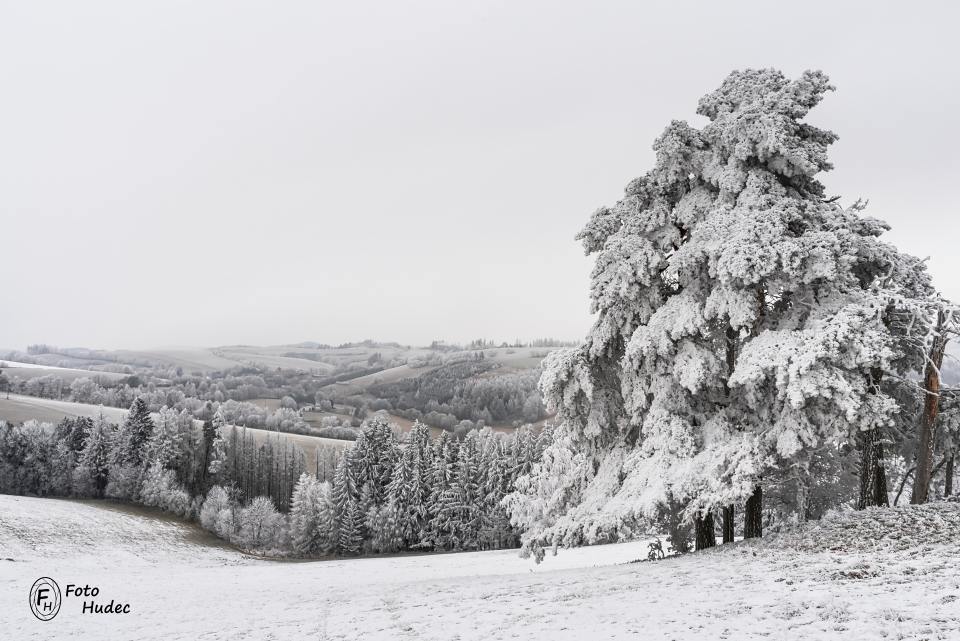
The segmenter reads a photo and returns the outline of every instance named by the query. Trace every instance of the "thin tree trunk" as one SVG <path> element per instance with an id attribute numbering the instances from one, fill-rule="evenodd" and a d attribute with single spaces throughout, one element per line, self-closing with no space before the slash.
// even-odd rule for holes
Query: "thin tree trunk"
<path id="1" fill-rule="evenodd" d="M 762 537 L 762 486 L 756 485 L 753 493 L 747 500 L 745 505 L 744 520 L 744 538 L 757 538 Z"/>
<path id="2" fill-rule="evenodd" d="M 916 469 L 912 466 L 904 475 L 897 493 L 894 499 L 893 505 L 897 506 L 899 500 L 905 486 L 906 481 L 907 481 Z"/>
<path id="3" fill-rule="evenodd" d="M 723 543 L 730 543 L 734 542 L 735 535 L 734 532 L 734 526 L 735 508 L 733 504 L 731 504 L 723 508 L 723 514 L 722 529 Z"/>
<path id="4" fill-rule="evenodd" d="M 810 484 L 809 459 L 803 458 L 797 461 L 792 470 L 796 483 L 796 501 L 797 517 L 799 522 L 805 522 L 808 520 L 810 496 Z"/>
<path id="5" fill-rule="evenodd" d="M 915 478 L 911 500 L 911 504 L 921 504 L 928 501 L 930 479 L 932 475 L 935 421 L 938 413 L 940 397 L 940 370 L 947 341 L 945 332 L 946 314 L 942 310 L 938 312 L 936 329 L 925 369 L 924 381 L 925 399 L 919 427 L 919 444 Z"/>
<path id="6" fill-rule="evenodd" d="M 732 326 L 728 325 L 725 332 L 725 357 L 727 369 L 727 378 L 724 383 L 728 398 L 730 397 L 730 390 L 727 382 L 734 371 L 736 366 L 737 349 L 739 338 L 739 331 L 735 330 Z M 722 539 L 724 544 L 734 542 L 735 535 L 734 530 L 735 509 L 734 504 L 730 504 L 722 508 Z"/>
<path id="7" fill-rule="evenodd" d="M 675 553 L 682 554 L 689 552 L 690 547 L 689 542 L 690 529 L 688 522 L 684 522 L 680 505 L 671 499 L 668 505 L 668 540 Z"/>
<path id="8" fill-rule="evenodd" d="M 737 346 L 739 336 L 739 332 L 728 325 L 725 332 L 725 356 L 728 378 L 734 371 L 736 366 Z"/>
<path id="9" fill-rule="evenodd" d="M 713 512 L 707 512 L 705 516 L 696 518 L 695 522 L 696 526 L 695 549 L 698 550 L 714 547 L 716 542 L 715 537 L 715 526 Z"/>
<path id="10" fill-rule="evenodd" d="M 944 496 L 947 497 L 952 496 L 955 454 L 951 454 L 947 461 L 945 475 L 945 479 Z"/>
<path id="11" fill-rule="evenodd" d="M 798 479 L 797 496 L 797 515 L 798 521 L 802 523 L 808 521 L 809 503 L 809 489 L 805 479 Z"/>

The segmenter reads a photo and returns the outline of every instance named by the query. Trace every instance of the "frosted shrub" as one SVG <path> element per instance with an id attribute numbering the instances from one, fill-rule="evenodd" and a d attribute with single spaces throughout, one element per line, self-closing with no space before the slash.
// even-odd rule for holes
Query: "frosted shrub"
<path id="1" fill-rule="evenodd" d="M 261 496 L 252 500 L 249 505 L 239 510 L 239 532 L 236 541 L 239 545 L 255 549 L 260 548 L 269 548 L 275 545 L 278 533 L 283 523 L 283 519 L 276 509 L 271 499 Z"/>
<path id="2" fill-rule="evenodd" d="M 202 527 L 207 530 L 213 532 L 217 532 L 216 524 L 221 512 L 221 511 L 231 509 L 233 505 L 229 495 L 223 487 L 219 486 L 214 486 L 209 491 L 206 498 L 203 503 L 199 513 L 199 519 Z"/>
<path id="3" fill-rule="evenodd" d="M 186 517 L 190 516 L 191 497 L 187 491 L 176 482 L 176 477 L 173 471 L 165 469 L 156 461 L 149 467 L 145 476 L 141 490 L 141 501 L 145 506 L 158 507 L 177 516 Z"/>
<path id="4" fill-rule="evenodd" d="M 141 491 L 141 501 L 144 505 L 152 507 L 163 507 L 166 494 L 175 483 L 173 472 L 164 469 L 159 462 L 154 462 L 148 469 L 145 475 Z"/>
<path id="5" fill-rule="evenodd" d="M 191 500 L 189 494 L 179 486 L 175 486 L 167 489 L 162 498 L 162 506 L 164 510 L 181 517 L 190 517 L 190 512 Z"/>
<path id="6" fill-rule="evenodd" d="M 216 516 L 213 532 L 219 537 L 232 542 L 236 541 L 236 532 L 237 528 L 236 511 L 232 506 L 219 511 Z"/>
<path id="7" fill-rule="evenodd" d="M 129 465 L 111 466 L 109 479 L 105 491 L 105 495 L 110 498 L 121 500 L 137 500 L 139 493 L 140 476 L 141 472 L 139 467 Z"/>

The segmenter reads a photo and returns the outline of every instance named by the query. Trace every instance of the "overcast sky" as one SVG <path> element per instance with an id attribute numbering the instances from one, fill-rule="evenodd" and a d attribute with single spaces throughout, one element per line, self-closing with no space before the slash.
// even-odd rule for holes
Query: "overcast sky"
<path id="1" fill-rule="evenodd" d="M 651 142 L 673 118 L 703 124 L 694 112 L 699 96 L 717 87 L 731 69 L 774 66 L 793 76 L 807 68 L 824 69 L 838 88 L 809 118 L 841 135 L 832 155 L 836 169 L 823 178 L 831 194 L 870 197 L 870 212 L 895 226 L 890 238 L 907 251 L 928 257 L 939 288 L 960 301 L 957 199 L 960 86 L 957 3 L 776 3 L 430 2 L 8 2 L 0 2 L 0 347 L 21 348 L 33 342 L 108 348 L 378 339 L 420 344 L 436 339 L 582 338 L 589 325 L 587 282 L 590 264 L 573 238 L 595 207 L 615 202 L 628 181 L 652 165 Z"/>

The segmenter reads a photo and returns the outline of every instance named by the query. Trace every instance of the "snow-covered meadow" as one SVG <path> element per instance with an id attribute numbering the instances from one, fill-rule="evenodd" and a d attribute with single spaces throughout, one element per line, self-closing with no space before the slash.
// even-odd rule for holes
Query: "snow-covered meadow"
<path id="1" fill-rule="evenodd" d="M 797 532 L 656 562 L 629 563 L 646 556 L 647 544 L 638 542 L 565 550 L 538 566 L 510 551 L 398 556 L 310 562 L 274 561 L 247 556 L 221 544 L 193 526 L 148 512 L 108 503 L 0 496 L 0 628 L 8 639 L 94 638 L 105 639 L 562 639 L 810 639 L 960 639 L 960 503 L 849 513 Z M 131 615 L 81 615 L 81 598 L 65 599 L 57 617 L 47 623 L 35 619 L 26 604 L 31 584 L 41 576 L 53 577 L 64 590 L 66 583 L 98 585 L 101 599 L 131 603 Z"/>

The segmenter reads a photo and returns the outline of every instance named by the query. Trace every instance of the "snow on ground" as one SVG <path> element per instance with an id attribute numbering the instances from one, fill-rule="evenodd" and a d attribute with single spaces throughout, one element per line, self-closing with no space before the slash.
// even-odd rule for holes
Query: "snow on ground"
<path id="1" fill-rule="evenodd" d="M 830 524 L 654 563 L 627 563 L 646 555 L 646 544 L 638 542 L 565 551 L 537 566 L 509 551 L 368 558 L 310 562 L 277 562 L 250 557 L 219 544 L 187 524 L 116 504 L 0 496 L 0 628 L 9 639 L 87 638 L 108 639 L 668 639 L 960 639 L 960 505 L 929 506 L 840 516 Z M 54 578 L 63 589 L 67 583 L 98 585 L 103 603 L 113 599 L 132 604 L 128 615 L 80 614 L 81 599 L 66 598 L 57 617 L 46 623 L 33 618 L 26 603 L 31 584 L 42 575 Z M 906 533 L 923 525 L 935 529 L 931 540 Z M 853 545 L 865 533 L 874 537 Z"/>
<path id="2" fill-rule="evenodd" d="M 14 394 L 0 395 L 0 419 L 13 423 L 23 422 L 31 419 L 46 422 L 56 423 L 65 417 L 76 417 L 83 416 L 95 419 L 102 413 L 107 420 L 116 423 L 121 423 L 128 413 L 127 409 Z M 349 441 L 249 427 L 246 429 L 260 442 L 269 439 L 285 439 L 301 447 L 305 453 L 307 469 L 316 469 L 316 447 L 321 446 L 328 446 L 340 449 L 352 443 Z M 157 413 L 151 414 L 156 419 Z"/>

